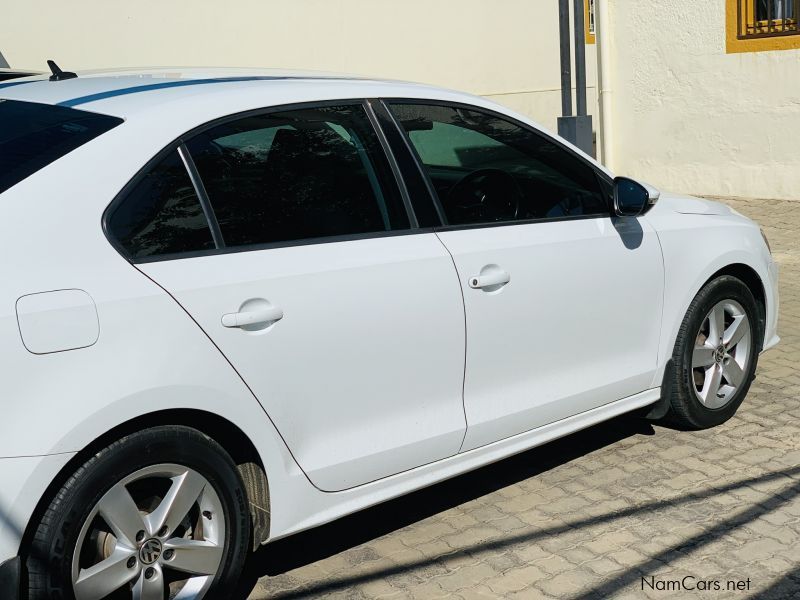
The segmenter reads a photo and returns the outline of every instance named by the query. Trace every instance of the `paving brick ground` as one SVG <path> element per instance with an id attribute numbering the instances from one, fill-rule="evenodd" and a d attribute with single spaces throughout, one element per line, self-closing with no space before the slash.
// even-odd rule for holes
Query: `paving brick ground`
<path id="1" fill-rule="evenodd" d="M 781 269 L 781 345 L 761 358 L 757 379 L 738 415 L 724 426 L 705 432 L 681 432 L 624 417 L 513 458 L 262 549 L 250 563 L 243 584 L 253 600 L 272 598 L 312 598 L 385 599 L 420 598 L 800 598 L 800 374 L 797 370 L 800 353 L 800 202 L 729 200 L 730 205 L 759 221 L 765 227 Z M 701 587 L 701 581 L 711 581 L 711 591 L 683 591 L 642 588 L 643 575 L 658 588 L 688 576 L 686 583 Z M 738 582 L 745 590 L 726 591 L 727 581 Z M 723 589 L 712 589 L 715 580 Z"/>

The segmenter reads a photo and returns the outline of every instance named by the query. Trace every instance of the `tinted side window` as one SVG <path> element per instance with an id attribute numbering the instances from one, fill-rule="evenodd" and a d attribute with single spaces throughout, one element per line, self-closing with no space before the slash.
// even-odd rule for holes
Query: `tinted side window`
<path id="1" fill-rule="evenodd" d="M 0 100 L 0 194 L 6 190 L 54 161 L 121 123 L 123 119 L 75 109 L 45 104 L 10 100 Z"/>
<path id="2" fill-rule="evenodd" d="M 531 219 L 608 214 L 607 204 L 594 170 L 578 157 L 545 137 L 491 114 L 447 106 L 391 103 L 391 109 L 406 132 L 428 173 L 450 225 L 527 220 Z"/>
<path id="3" fill-rule="evenodd" d="M 226 246 L 236 246 L 385 231 L 408 228 L 408 219 L 386 158 L 362 106 L 358 105 L 294 110 L 247 117 L 215 127 L 190 140 L 188 146 L 202 179 L 215 214 Z"/>
<path id="4" fill-rule="evenodd" d="M 207 220 L 187 172 L 177 152 L 173 151 L 139 180 L 135 187 L 113 211 L 107 221 L 107 232 L 118 241 L 133 258 L 139 258 L 211 249 L 215 247 Z"/>

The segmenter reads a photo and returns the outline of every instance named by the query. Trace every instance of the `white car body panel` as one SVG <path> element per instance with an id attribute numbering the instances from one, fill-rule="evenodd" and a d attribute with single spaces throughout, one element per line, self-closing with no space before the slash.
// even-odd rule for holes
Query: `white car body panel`
<path id="1" fill-rule="evenodd" d="M 663 328 L 659 350 L 659 369 L 653 383 L 661 381 L 666 363 L 671 356 L 683 317 L 695 295 L 714 274 L 730 265 L 745 265 L 756 273 L 764 286 L 767 319 L 765 325 L 764 349 L 769 349 L 777 343 L 778 291 L 777 283 L 778 269 L 761 237 L 759 230 L 751 221 L 733 213 L 730 209 L 719 203 L 674 195 L 662 194 L 662 201 L 643 217 L 657 230 L 664 258 L 666 284 L 665 288 Z"/>
<path id="2" fill-rule="evenodd" d="M 299 464 L 320 489 L 335 492 L 457 454 L 464 438 L 465 424 L 462 396 L 464 365 L 464 324 L 462 300 L 450 256 L 433 233 L 286 247 L 142 264 L 138 267 L 167 289 L 196 320 L 238 370 L 272 418 Z M 284 317 L 258 332 L 222 326 L 221 315 L 236 312 L 244 302 L 262 298 L 283 311 Z"/>
<path id="3" fill-rule="evenodd" d="M 324 492 L 314 486 L 295 460 L 271 418 L 270 400 L 262 398 L 266 412 L 230 362 L 176 300 L 115 252 L 100 228 L 103 213 L 111 200 L 159 149 L 201 124 L 232 113 L 269 106 L 319 100 L 376 97 L 430 98 L 468 103 L 502 112 L 537 128 L 531 121 L 481 98 L 419 85 L 357 80 L 257 80 L 181 86 L 123 95 L 105 94 L 139 85 L 180 82 L 193 77 L 218 77 L 225 73 L 163 70 L 147 74 L 97 75 L 58 82 L 15 80 L 16 85 L 0 85 L 0 97 L 53 104 L 98 93 L 98 98 L 77 107 L 125 118 L 125 123 L 70 153 L 0 195 L 3 211 L 3 276 L 0 280 L 0 333 L 5 402 L 0 427 L 0 510 L 7 509 L 8 519 L 0 525 L 0 562 L 15 555 L 34 508 L 55 476 L 76 453 L 127 420 L 169 409 L 188 409 L 218 414 L 239 428 L 256 447 L 270 482 L 271 540 L 300 531 L 526 449 L 655 401 L 685 311 L 695 294 L 714 273 L 731 264 L 748 265 L 764 284 L 767 313 L 765 349 L 777 343 L 777 269 L 754 223 L 696 198 L 690 204 L 665 194 L 641 222 L 645 231 L 656 229 L 663 254 L 663 314 L 657 352 L 650 372 L 633 358 L 627 372 L 639 388 L 645 371 L 651 381 L 643 392 L 593 408 L 589 399 L 577 400 L 572 409 L 587 409 L 526 432 L 446 458 L 343 491 Z M 16 300 L 28 294 L 71 289 L 85 290 L 96 306 L 100 333 L 93 346 L 37 356 L 25 349 L 16 316 Z M 177 273 L 180 262 L 142 265 L 142 270 L 167 283 L 181 300 L 212 320 L 222 307 L 202 306 L 190 291 L 198 286 L 198 272 Z M 465 426 L 462 411 L 460 424 L 415 459 L 451 454 L 454 435 Z M 443 402 L 430 430 L 443 431 L 456 413 Z M 420 257 L 435 256 L 430 235 L 416 235 L 426 246 L 405 250 Z M 618 314 L 620 307 L 606 305 L 615 296 L 607 293 L 596 306 L 597 314 Z M 436 352 L 449 348 L 463 362 L 463 334 L 460 342 L 442 341 Z M 441 236 L 459 254 L 468 257 L 468 249 L 457 247 L 462 231 Z M 658 285 L 652 277 L 661 268 L 655 264 L 640 299 L 649 298 Z M 437 307 L 441 313 L 459 291 L 455 268 L 450 275 L 455 291 Z M 252 271 L 220 273 L 245 286 Z M 417 322 L 417 331 L 406 332 L 405 349 L 416 333 L 424 350 L 425 331 Z M 412 451 L 383 471 L 395 471 L 414 460 Z M 232 311 L 251 291 L 222 299 Z M 499 427 L 484 434 L 482 439 L 511 434 L 515 429 Z M 340 471 L 335 477 L 357 482 L 359 472 Z M 389 445 L 414 438 L 407 432 L 396 432 Z M 402 282 L 386 280 L 388 291 L 400 285 L 420 285 L 418 280 Z M 324 487 L 326 465 L 320 460 L 316 476 Z M 407 325 L 415 320 L 403 312 L 391 314 Z M 443 379 L 452 379 L 456 366 L 442 359 L 448 373 Z M 623 267 L 614 264 L 610 272 L 619 282 Z M 361 448 L 350 447 L 349 456 L 369 454 Z M 378 322 L 377 308 L 362 324 Z M 308 261 L 283 268 L 309 269 Z M 570 361 L 583 349 L 575 349 L 562 358 Z M 244 332 L 210 331 L 212 337 Z M 443 389 L 432 397 L 441 400 L 448 397 Z M 520 393 L 510 408 L 520 410 Z M 618 395 L 629 389 L 626 385 L 613 388 Z M 287 305 L 285 324 L 294 315 Z M 202 260 L 222 264 L 220 256 Z M 554 390 L 569 398 L 569 388 Z M 423 278 L 431 284 L 432 268 Z M 425 400 L 414 397 L 418 410 Z M 334 287 L 332 295 L 349 291 Z M 381 261 L 381 254 L 364 259 Z M 35 436 L 28 425 L 35 420 Z M 516 270 L 510 285 L 517 284 Z"/>
<path id="4" fill-rule="evenodd" d="M 442 232 L 438 234 L 452 254 L 459 273 L 465 301 L 467 328 L 467 354 L 464 399 L 468 428 L 463 450 L 473 449 L 650 389 L 656 368 L 660 323 L 653 315 L 660 315 L 663 292 L 663 267 L 658 238 L 648 223 L 635 219 L 613 219 L 605 217 Z M 470 288 L 469 280 L 489 265 L 497 265 L 511 276 L 510 282 L 496 291 Z"/>

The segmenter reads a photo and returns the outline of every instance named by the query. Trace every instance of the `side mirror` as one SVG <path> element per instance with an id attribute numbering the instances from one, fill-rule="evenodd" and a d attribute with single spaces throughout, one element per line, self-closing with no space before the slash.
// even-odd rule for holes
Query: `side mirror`
<path id="1" fill-rule="evenodd" d="M 649 210 L 657 201 L 660 195 L 659 191 L 649 185 L 640 183 L 631 179 L 623 177 L 617 177 L 614 181 L 613 189 L 614 211 L 617 216 L 625 217 L 636 216 L 643 214 Z"/>

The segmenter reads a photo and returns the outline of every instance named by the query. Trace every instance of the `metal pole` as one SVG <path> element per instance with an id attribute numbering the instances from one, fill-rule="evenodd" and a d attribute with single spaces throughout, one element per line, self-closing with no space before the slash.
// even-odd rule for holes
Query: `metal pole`
<path id="1" fill-rule="evenodd" d="M 574 35 L 575 57 L 576 99 L 577 116 L 585 116 L 587 113 L 586 88 L 585 40 L 584 2 L 587 0 L 574 0 L 573 8 L 574 10 Z"/>
<path id="2" fill-rule="evenodd" d="M 607 0 L 595 0 L 595 25 L 597 68 L 597 76 L 599 123 L 599 130 L 602 164 L 608 168 L 614 170 L 615 166 L 613 126 L 611 65 L 611 29 L 608 11 Z"/>
<path id="3" fill-rule="evenodd" d="M 560 48 L 561 82 L 562 112 L 562 116 L 572 116 L 572 96 L 571 91 L 572 87 L 570 45 L 569 0 L 559 0 L 559 26 Z"/>

